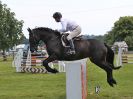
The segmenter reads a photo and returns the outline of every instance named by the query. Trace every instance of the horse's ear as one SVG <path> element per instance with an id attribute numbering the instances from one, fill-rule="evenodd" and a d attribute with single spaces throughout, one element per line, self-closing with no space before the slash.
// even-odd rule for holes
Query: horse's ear
<path id="1" fill-rule="evenodd" d="M 32 30 L 30 28 L 26 29 L 28 30 L 30 36 L 32 34 Z"/>

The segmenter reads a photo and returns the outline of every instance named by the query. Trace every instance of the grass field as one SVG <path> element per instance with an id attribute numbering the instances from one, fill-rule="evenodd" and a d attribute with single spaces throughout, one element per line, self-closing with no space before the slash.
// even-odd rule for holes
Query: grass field
<path id="1" fill-rule="evenodd" d="M 0 99 L 66 99 L 65 78 L 65 73 L 51 74 L 40 74 L 22 73 L 17 73 L 15 72 L 15 68 L 11 67 L 11 64 L 12 60 L 5 61 L 7 62 L 0 61 Z M 116 80 L 118 84 L 113 88 L 108 85 L 106 81 L 106 76 L 105 72 L 98 67 L 88 61 L 88 68 L 87 66 L 88 72 L 88 98 L 86 99 L 133 99 L 133 64 L 127 64 L 119 70 L 114 71 L 114 77 Z M 100 90 L 99 94 L 96 94 L 95 92 L 95 88 L 98 84 L 100 86 Z"/>

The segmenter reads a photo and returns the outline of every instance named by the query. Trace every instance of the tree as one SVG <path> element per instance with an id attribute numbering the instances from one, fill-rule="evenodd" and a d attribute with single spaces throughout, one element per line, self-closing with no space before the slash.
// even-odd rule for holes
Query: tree
<path id="1" fill-rule="evenodd" d="M 15 18 L 15 13 L 10 11 L 9 7 L 8 9 L 6 4 L 2 4 L 0 0 L 0 50 L 4 51 L 3 52 L 3 56 L 5 56 L 5 50 L 6 50 L 12 47 L 16 44 L 18 44 L 23 40 L 24 36 L 23 32 L 22 34 L 23 20 L 20 21 Z"/>
<path id="2" fill-rule="evenodd" d="M 103 35 L 105 36 L 105 41 L 109 43 L 110 44 L 112 44 L 116 41 L 126 41 L 129 47 L 130 45 L 130 47 L 133 46 L 133 41 L 132 43 L 133 37 L 133 16 L 126 16 L 124 17 L 120 17 L 119 20 L 114 23 L 114 26 L 111 31 L 110 30 L 107 34 Z"/>

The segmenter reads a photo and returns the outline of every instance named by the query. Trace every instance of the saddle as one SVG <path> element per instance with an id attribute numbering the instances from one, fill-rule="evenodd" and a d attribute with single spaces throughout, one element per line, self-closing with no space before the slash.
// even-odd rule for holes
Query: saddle
<path id="1" fill-rule="evenodd" d="M 66 34 L 62 34 L 61 40 L 64 47 L 70 47 L 69 42 L 67 39 L 67 36 L 70 34 L 68 33 L 64 33 Z M 82 40 L 83 39 L 82 35 L 80 36 L 75 37 L 72 39 L 74 43 L 74 41 Z"/>

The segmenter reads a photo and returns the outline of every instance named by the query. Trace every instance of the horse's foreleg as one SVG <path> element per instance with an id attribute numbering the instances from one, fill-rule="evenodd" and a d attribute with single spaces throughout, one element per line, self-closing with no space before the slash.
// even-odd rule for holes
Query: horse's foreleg
<path id="1" fill-rule="evenodd" d="M 43 61 L 43 65 L 46 69 L 47 71 L 53 73 L 57 73 L 59 71 L 55 69 L 53 69 L 47 64 L 49 63 L 55 60 L 56 60 L 56 56 L 54 54 L 48 57 L 48 58 Z"/>

